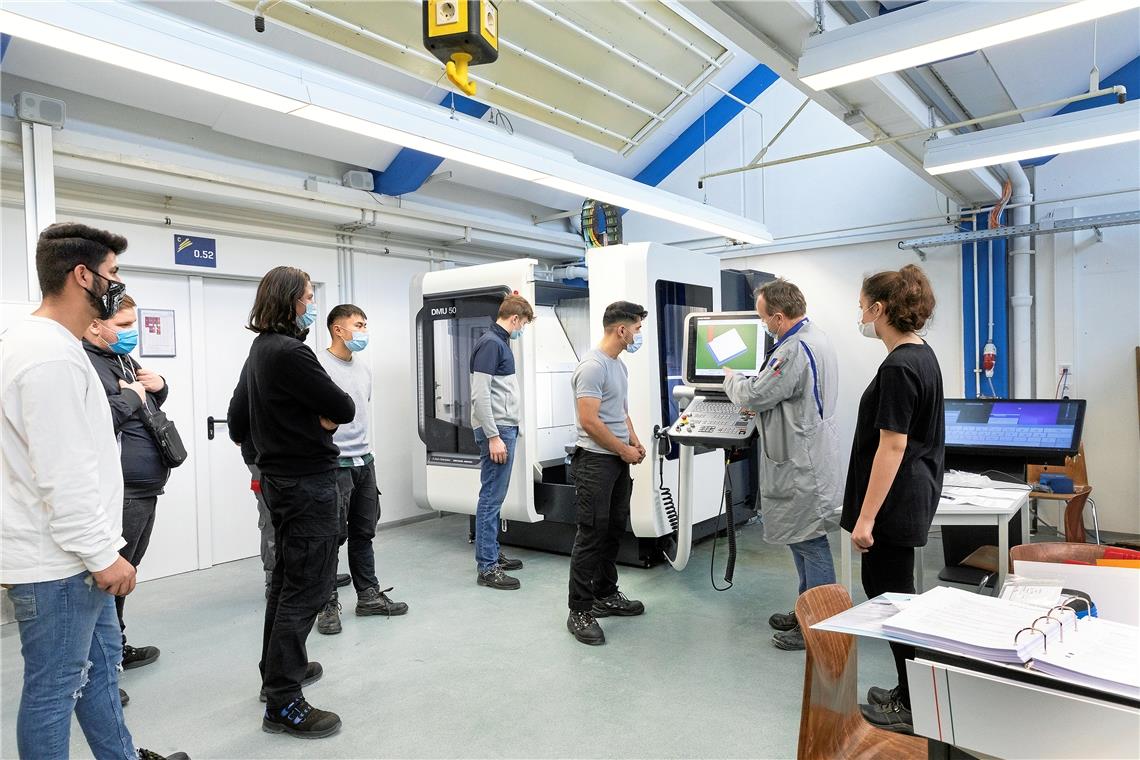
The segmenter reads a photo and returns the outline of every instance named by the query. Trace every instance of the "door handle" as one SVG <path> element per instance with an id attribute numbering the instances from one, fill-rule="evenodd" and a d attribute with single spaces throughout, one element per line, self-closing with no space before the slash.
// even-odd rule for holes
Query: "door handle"
<path id="1" fill-rule="evenodd" d="M 228 420 L 226 417 L 216 418 L 210 415 L 207 419 L 207 434 L 208 440 L 213 440 L 215 437 L 215 425 L 224 425 L 228 424 Z"/>

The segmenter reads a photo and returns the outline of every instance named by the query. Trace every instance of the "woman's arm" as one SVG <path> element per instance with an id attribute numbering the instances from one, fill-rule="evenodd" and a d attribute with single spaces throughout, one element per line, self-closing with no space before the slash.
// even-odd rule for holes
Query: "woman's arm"
<path id="1" fill-rule="evenodd" d="M 874 543 L 872 533 L 876 517 L 883 504 L 899 470 L 907 446 L 907 435 L 883 429 L 880 433 L 880 441 L 874 457 L 870 478 L 857 521 L 852 534 L 852 541 L 859 552 L 866 552 Z"/>

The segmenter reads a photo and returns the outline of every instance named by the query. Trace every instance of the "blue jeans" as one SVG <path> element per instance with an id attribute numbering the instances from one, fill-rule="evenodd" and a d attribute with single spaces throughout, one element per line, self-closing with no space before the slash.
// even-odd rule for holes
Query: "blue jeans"
<path id="1" fill-rule="evenodd" d="M 474 430 L 475 439 L 480 448 L 480 479 L 481 483 L 476 512 L 476 531 L 475 552 L 478 571 L 485 572 L 497 563 L 500 551 L 498 536 L 501 506 L 508 490 L 518 432 L 518 426 L 499 426 L 499 435 L 507 449 L 507 461 L 503 464 L 497 464 L 490 459 L 489 441 L 480 427 Z"/>
<path id="2" fill-rule="evenodd" d="M 69 755 L 71 716 L 74 711 L 92 752 L 97 760 L 137 758 L 131 735 L 125 725 L 118 690 L 118 671 L 122 658 L 122 640 L 113 596 L 99 589 L 88 572 L 60 580 L 14 585 L 9 591 L 18 623 L 24 667 L 23 687 L 17 722 L 17 742 L 20 757 L 41 760 L 67 759 Z"/>
<path id="3" fill-rule="evenodd" d="M 818 537 L 789 545 L 795 564 L 799 578 L 799 594 L 817 586 L 836 583 L 836 578 L 827 535 L 825 534 Z"/>

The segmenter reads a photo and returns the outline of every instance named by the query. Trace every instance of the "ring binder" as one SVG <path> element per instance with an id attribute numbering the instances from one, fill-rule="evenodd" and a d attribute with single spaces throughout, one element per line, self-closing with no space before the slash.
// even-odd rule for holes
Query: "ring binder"
<path id="1" fill-rule="evenodd" d="M 1062 621 L 1056 618 L 1052 617 L 1050 609 L 1050 613 L 1036 618 L 1033 622 L 1033 628 L 1036 628 L 1037 622 L 1041 620 L 1050 620 L 1059 625 L 1059 639 L 1060 643 L 1064 643 L 1064 626 Z M 1046 641 L 1046 645 L 1043 651 L 1047 651 L 1047 639 Z"/>
<path id="2" fill-rule="evenodd" d="M 1021 634 L 1027 632 L 1034 632 L 1040 634 L 1043 639 L 1043 652 L 1047 651 L 1047 637 L 1044 632 L 1034 626 L 1023 628 L 1017 632 L 1014 638 L 1014 643 L 1016 644 Z M 1026 663 L 1027 667 L 1030 663 Z"/>
<path id="3" fill-rule="evenodd" d="M 1052 607 L 1050 610 L 1050 614 L 1054 611 L 1067 611 L 1073 614 L 1073 630 L 1075 634 L 1079 629 L 1079 617 L 1074 609 L 1066 604 L 1063 604 Z"/>

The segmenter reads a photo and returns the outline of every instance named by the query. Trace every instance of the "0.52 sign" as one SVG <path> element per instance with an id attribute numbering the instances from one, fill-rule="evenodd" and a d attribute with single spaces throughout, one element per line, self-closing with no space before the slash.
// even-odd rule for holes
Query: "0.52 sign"
<path id="1" fill-rule="evenodd" d="M 210 238 L 181 235 L 174 235 L 175 263 L 181 265 L 216 268 L 217 262 L 216 241 Z"/>

